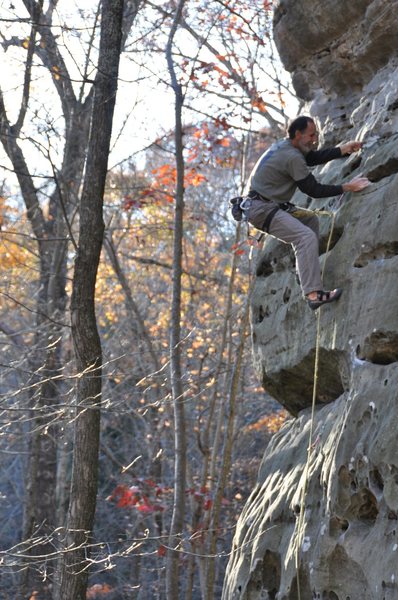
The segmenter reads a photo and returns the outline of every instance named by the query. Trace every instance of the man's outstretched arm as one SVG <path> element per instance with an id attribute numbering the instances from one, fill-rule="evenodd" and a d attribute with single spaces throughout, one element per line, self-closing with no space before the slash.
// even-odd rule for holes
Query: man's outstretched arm
<path id="1" fill-rule="evenodd" d="M 305 178 L 296 182 L 299 190 L 313 198 L 318 198 L 331 197 L 340 195 L 344 192 L 359 192 L 366 188 L 370 183 L 366 177 L 360 176 L 356 177 L 349 182 L 339 185 L 325 185 L 318 182 L 312 174 L 310 174 Z"/>
<path id="2" fill-rule="evenodd" d="M 327 148 L 319 150 L 312 150 L 306 155 L 305 159 L 308 166 L 314 166 L 324 164 L 330 161 L 343 156 L 349 155 L 360 150 L 362 147 L 362 142 L 350 141 L 340 146 Z"/>

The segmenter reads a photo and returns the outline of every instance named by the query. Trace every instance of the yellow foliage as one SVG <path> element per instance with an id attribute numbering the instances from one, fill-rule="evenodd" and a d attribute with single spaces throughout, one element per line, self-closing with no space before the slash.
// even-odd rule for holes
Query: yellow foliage
<path id="1" fill-rule="evenodd" d="M 280 428 L 288 417 L 290 415 L 286 410 L 282 409 L 276 412 L 269 415 L 264 416 L 254 423 L 246 427 L 246 431 L 258 431 L 265 430 L 271 433 L 276 433 Z"/>
<path id="2" fill-rule="evenodd" d="M 13 219 L 15 211 L 10 208 L 5 197 L 0 196 L 0 262 L 2 269 L 2 277 L 9 285 L 11 290 L 14 281 L 17 285 L 21 282 L 28 283 L 30 280 L 35 278 L 35 269 L 37 261 L 35 257 L 36 247 L 35 241 L 24 235 L 25 223 L 24 218 L 17 221 Z M 12 228 L 9 226 L 12 222 Z"/>

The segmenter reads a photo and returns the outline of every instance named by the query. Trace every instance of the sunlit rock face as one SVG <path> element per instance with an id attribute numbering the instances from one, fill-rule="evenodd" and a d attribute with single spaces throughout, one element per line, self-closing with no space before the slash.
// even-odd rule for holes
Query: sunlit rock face
<path id="1" fill-rule="evenodd" d="M 319 337 L 319 372 L 303 531 L 297 551 L 298 523 L 310 429 L 317 327 L 316 314 L 307 307 L 296 279 L 294 255 L 290 247 L 267 237 L 258 260 L 256 285 L 252 306 L 252 330 L 255 367 L 266 390 L 293 415 L 267 447 L 256 485 L 239 520 L 224 584 L 223 600 L 398 600 L 398 1 L 356 0 L 349 2 L 322 0 L 281 0 L 275 15 L 275 40 L 287 68 L 292 71 L 298 94 L 307 102 L 305 112 L 318 118 L 327 142 L 363 139 L 364 149 L 351 157 L 333 161 L 315 173 L 323 183 L 341 183 L 360 173 L 369 177 L 373 185 L 359 194 L 347 194 L 341 199 L 310 200 L 298 193 L 293 202 L 311 208 L 322 208 L 334 213 L 333 232 L 329 253 L 324 253 L 333 218 L 321 215 L 321 263 L 324 267 L 324 288 L 344 287 L 341 300 L 321 309 Z"/>

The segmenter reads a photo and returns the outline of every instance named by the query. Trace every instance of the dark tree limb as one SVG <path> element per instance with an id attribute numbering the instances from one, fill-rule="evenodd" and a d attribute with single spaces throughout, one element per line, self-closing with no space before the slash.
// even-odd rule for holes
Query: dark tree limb
<path id="1" fill-rule="evenodd" d="M 86 545 L 93 529 L 97 490 L 101 394 L 102 354 L 95 313 L 95 285 L 104 232 L 103 211 L 103 200 L 117 85 L 122 36 L 123 0 L 104 0 L 102 7 L 101 36 L 98 67 L 95 83 L 92 119 L 85 176 L 80 206 L 80 226 L 79 245 L 75 263 L 71 308 L 72 332 L 77 372 L 81 373 L 76 390 L 77 414 L 75 429 L 71 491 L 66 540 L 67 546 L 76 550 L 65 553 L 62 563 L 59 598 L 63 600 L 84 600 L 86 595 L 89 559 Z"/>

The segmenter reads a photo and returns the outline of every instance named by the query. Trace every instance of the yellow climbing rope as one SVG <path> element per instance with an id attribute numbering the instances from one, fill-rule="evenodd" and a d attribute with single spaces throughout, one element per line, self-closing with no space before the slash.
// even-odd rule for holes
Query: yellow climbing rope
<path id="1" fill-rule="evenodd" d="M 313 387 L 309 437 L 307 451 L 307 458 L 303 473 L 304 481 L 301 494 L 300 505 L 300 511 L 297 526 L 297 530 L 295 554 L 296 579 L 297 585 L 297 599 L 302 600 L 300 585 L 300 577 L 299 573 L 300 561 L 300 551 L 304 535 L 305 513 L 305 500 L 308 486 L 309 474 L 309 469 L 313 446 L 313 434 L 315 410 L 318 381 L 319 363 L 320 331 L 320 327 L 321 307 L 317 312 L 316 344 L 315 349 L 314 377 Z M 322 278 L 323 278 L 327 257 L 330 247 L 334 230 L 335 220 L 335 212 L 320 210 L 311 211 L 304 209 L 299 210 L 308 214 L 309 213 L 315 213 L 321 215 L 326 215 L 331 217 L 331 225 L 327 243 L 325 259 L 322 270 Z"/>
<path id="2" fill-rule="evenodd" d="M 308 486 L 309 472 L 309 468 L 313 446 L 313 434 L 317 389 L 318 383 L 319 361 L 320 333 L 320 327 L 321 307 L 317 312 L 316 345 L 315 352 L 314 377 L 309 437 L 306 462 L 303 473 L 304 479 L 300 501 L 300 511 L 297 526 L 297 530 L 295 554 L 295 559 L 297 590 L 297 599 L 302 600 L 300 585 L 299 567 L 300 551 L 302 544 L 304 531 L 305 501 Z M 318 215 L 331 217 L 331 222 L 325 255 L 325 259 L 322 270 L 322 279 L 324 274 L 328 252 L 329 252 L 334 231 L 336 212 L 319 209 L 312 210 L 300 207 L 296 207 L 290 214 L 298 219 L 310 216 L 314 214 Z M 264 235 L 264 232 L 256 239 L 259 244 Z M 343 194 L 338 199 L 336 206 L 340 206 Z M 247 233 L 248 238 L 252 237 L 249 232 L 249 227 Z"/>

